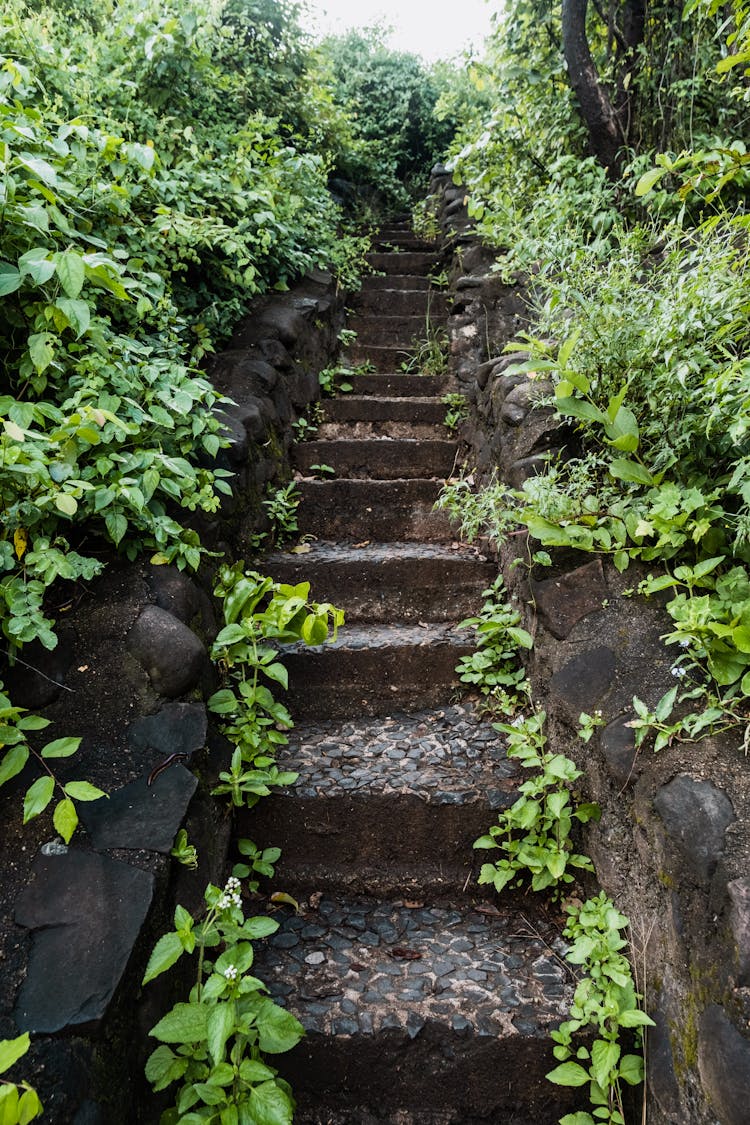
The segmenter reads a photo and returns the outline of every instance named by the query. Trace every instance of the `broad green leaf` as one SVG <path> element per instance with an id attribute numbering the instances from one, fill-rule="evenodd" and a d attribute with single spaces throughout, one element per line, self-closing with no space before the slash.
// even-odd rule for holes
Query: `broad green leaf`
<path id="1" fill-rule="evenodd" d="M 75 753 L 78 749 L 82 740 L 80 737 L 65 737 L 51 741 L 46 744 L 41 751 L 41 756 L 46 759 L 68 757 Z"/>
<path id="2" fill-rule="evenodd" d="M 66 844 L 70 841 L 79 821 L 75 806 L 70 799 L 66 798 L 56 804 L 53 816 L 53 825 L 62 837 Z"/>
<path id="3" fill-rule="evenodd" d="M 59 298 L 55 303 L 57 308 L 64 314 L 70 325 L 74 330 L 78 339 L 89 329 L 91 314 L 90 308 L 86 301 L 67 298 Z"/>
<path id="4" fill-rule="evenodd" d="M 653 485 L 654 479 L 652 475 L 646 468 L 635 461 L 628 459 L 620 458 L 612 461 L 609 466 L 609 471 L 612 476 L 623 481 L 648 485 Z"/>
<path id="5" fill-rule="evenodd" d="M 620 1062 L 619 1069 L 619 1076 L 626 1082 L 631 1085 L 638 1085 L 643 1081 L 644 1075 L 644 1071 L 643 1058 L 637 1055 L 629 1054 L 624 1056 Z"/>
<path id="6" fill-rule="evenodd" d="M 26 823 L 44 811 L 52 798 L 54 791 L 54 778 L 45 775 L 34 782 L 26 792 L 24 800 L 24 812 L 23 823 Z"/>
<path id="7" fill-rule="evenodd" d="M 147 1062 L 145 1068 L 146 1079 L 152 1084 L 155 1092 L 162 1090 L 184 1074 L 189 1064 L 188 1058 L 178 1056 L 167 1046 L 163 1044 L 154 1050 Z"/>
<path id="8" fill-rule="evenodd" d="M 289 1012 L 281 1008 L 269 999 L 264 999 L 258 1004 L 257 1019 L 257 1026 L 259 1034 L 259 1043 L 261 1051 L 273 1054 L 280 1053 L 290 1050 L 303 1037 L 304 1029 L 297 1019 Z"/>
<path id="9" fill-rule="evenodd" d="M 263 668 L 263 673 L 272 680 L 279 683 L 284 689 L 288 689 L 288 673 L 283 664 L 276 662 Z"/>
<path id="10" fill-rule="evenodd" d="M 622 1027 L 651 1026 L 655 1026 L 654 1021 L 644 1012 L 638 1009 L 630 1009 L 620 1014 L 618 1021 Z"/>
<path id="11" fill-rule="evenodd" d="M 24 745 L 17 745 L 8 751 L 0 764 L 0 786 L 21 772 L 25 765 L 29 757 L 29 749 Z"/>
<path id="12" fill-rule="evenodd" d="M 243 1080 L 248 1083 L 258 1083 L 270 1080 L 276 1076 L 274 1070 L 258 1060 L 250 1059 L 244 1059 L 240 1065 L 240 1075 Z"/>
<path id="13" fill-rule="evenodd" d="M 279 923 L 273 919 L 263 916 L 259 916 L 246 919 L 242 927 L 242 933 L 252 940 L 259 940 L 277 932 L 279 927 Z"/>
<path id="14" fill-rule="evenodd" d="M 742 625 L 735 628 L 732 633 L 732 640 L 737 649 L 741 652 L 750 653 L 750 626 Z"/>
<path id="15" fill-rule="evenodd" d="M 36 284 L 41 285 L 50 280 L 55 273 L 55 262 L 48 257 L 48 251 L 46 247 L 37 247 L 26 252 L 17 260 L 21 276 L 29 276 Z"/>
<path id="16" fill-rule="evenodd" d="M 313 646 L 323 644 L 327 638 L 328 634 L 327 622 L 313 614 L 309 614 L 302 624 L 301 635 L 306 644 Z"/>
<path id="17" fill-rule="evenodd" d="M 22 1094 L 19 1100 L 18 1109 L 18 1125 L 26 1125 L 42 1113 L 42 1104 L 35 1090 L 33 1089 L 26 1089 Z"/>
<path id="18" fill-rule="evenodd" d="M 54 358 L 54 354 L 52 344 L 55 338 L 49 333 L 44 332 L 31 335 L 28 340 L 28 344 L 29 354 L 33 363 L 37 373 L 42 374 L 52 362 Z"/>
<path id="19" fill-rule="evenodd" d="M 107 794 L 102 790 L 86 781 L 72 781 L 64 784 L 64 790 L 66 795 L 75 800 L 84 802 L 95 801 L 101 798 L 106 798 Z"/>
<path id="20" fill-rule="evenodd" d="M 77 500 L 71 494 L 60 492 L 55 497 L 55 507 L 61 512 L 72 517 L 76 512 L 78 508 Z"/>
<path id="21" fill-rule="evenodd" d="M 642 197 L 649 193 L 663 177 L 668 169 L 660 167 L 654 167 L 645 172 L 639 179 L 635 189 L 635 197 Z"/>
<path id="22" fill-rule="evenodd" d="M 0 261 L 0 297 L 7 295 L 14 292 L 19 289 L 23 277 L 17 267 L 7 262 Z"/>
<path id="23" fill-rule="evenodd" d="M 18 162 L 29 171 L 32 173 L 35 178 L 52 187 L 57 184 L 57 174 L 53 166 L 46 161 L 29 153 L 23 152 L 17 155 Z"/>
<path id="24" fill-rule="evenodd" d="M 13 1039 L 0 1041 L 0 1074 L 5 1072 L 28 1051 L 30 1044 L 30 1038 L 27 1032 Z"/>
<path id="25" fill-rule="evenodd" d="M 587 1084 L 590 1080 L 588 1072 L 576 1062 L 568 1061 L 546 1074 L 546 1079 L 553 1083 L 564 1086 L 578 1087 Z"/>
<path id="26" fill-rule="evenodd" d="M 556 401 L 557 410 L 564 415 L 577 418 L 586 421 L 594 421 L 604 424 L 605 420 L 605 416 L 601 410 L 589 401 L 573 397 L 561 398 Z"/>
<path id="27" fill-rule="evenodd" d="M 10 419 L 3 419 L 3 431 L 13 440 L 21 443 L 25 442 L 26 436 L 23 429 Z"/>
<path id="28" fill-rule="evenodd" d="M 206 1041 L 207 1029 L 207 1009 L 201 1003 L 178 1003 L 149 1031 L 150 1035 L 164 1042 L 186 1044 L 200 1043 Z"/>
<path id="29" fill-rule="evenodd" d="M 624 452 L 634 452 L 639 446 L 639 428 L 634 413 L 622 405 L 618 410 L 614 420 L 604 427 L 607 438 L 614 447 Z"/>
<path id="30" fill-rule="evenodd" d="M 611 1072 L 615 1069 L 620 1058 L 621 1050 L 618 1043 L 605 1040 L 596 1040 L 591 1050 L 591 1073 L 597 1083 L 604 1088 L 608 1087 Z"/>
<path id="31" fill-rule="evenodd" d="M 78 298 L 83 286 L 85 278 L 85 268 L 82 256 L 74 251 L 66 251 L 56 255 L 57 267 L 57 274 L 61 284 L 68 298 L 74 299 Z"/>
<path id="32" fill-rule="evenodd" d="M 162 936 L 157 942 L 150 956 L 142 982 L 145 985 L 170 968 L 181 957 L 185 950 L 178 934 L 172 931 Z"/>
<path id="33" fill-rule="evenodd" d="M 221 1001 L 210 1009 L 207 1022 L 207 1046 L 211 1056 L 216 1064 L 223 1062 L 226 1043 L 235 1030 L 236 1022 L 236 1006 L 234 1001 Z"/>
<path id="34" fill-rule="evenodd" d="M 18 1117 L 18 1113 L 19 1093 L 17 1087 L 12 1083 L 0 1085 L 0 1125 L 17 1125 Z"/>
<path id="35" fill-rule="evenodd" d="M 596 1125 L 593 1117 L 585 1111 L 580 1111 L 576 1113 L 564 1115 L 560 1120 L 559 1125 Z"/>
<path id="36" fill-rule="evenodd" d="M 293 1106 L 287 1094 L 273 1081 L 269 1081 L 253 1088 L 250 1097 L 250 1109 L 254 1125 L 292 1125 L 293 1117 Z"/>
<path id="37" fill-rule="evenodd" d="M 105 524 L 108 532 L 112 540 L 117 547 L 127 531 L 128 522 L 125 516 L 119 512 L 109 511 L 105 517 Z"/>

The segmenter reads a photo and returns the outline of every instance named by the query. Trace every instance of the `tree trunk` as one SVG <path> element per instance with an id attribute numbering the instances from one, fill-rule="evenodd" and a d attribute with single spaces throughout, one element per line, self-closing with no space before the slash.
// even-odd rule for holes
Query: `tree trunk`
<path id="1" fill-rule="evenodd" d="M 613 172 L 616 168 L 617 153 L 624 141 L 614 109 L 607 93 L 600 84 L 596 67 L 592 58 L 586 33 L 586 18 L 589 0 L 562 0 L 562 30 L 563 48 L 570 84 L 578 100 L 581 114 L 588 131 L 592 152 L 602 164 Z"/>

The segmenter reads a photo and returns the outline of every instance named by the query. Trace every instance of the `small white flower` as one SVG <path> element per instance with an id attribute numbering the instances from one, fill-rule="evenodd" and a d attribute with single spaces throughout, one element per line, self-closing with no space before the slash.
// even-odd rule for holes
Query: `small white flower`
<path id="1" fill-rule="evenodd" d="M 522 714 L 513 719 L 510 725 L 515 728 L 519 728 L 525 723 L 525 718 Z"/>
<path id="2" fill-rule="evenodd" d="M 238 975 L 237 967 L 230 965 L 223 971 L 223 974 L 227 980 L 231 982 L 236 980 Z"/>
<path id="3" fill-rule="evenodd" d="M 228 909 L 231 905 L 231 901 L 225 893 L 220 898 L 217 903 L 217 910 L 222 911 Z"/>
<path id="4" fill-rule="evenodd" d="M 689 638 L 684 638 L 679 641 L 679 647 L 686 648 L 690 647 L 691 642 Z"/>
<path id="5" fill-rule="evenodd" d="M 670 669 L 672 676 L 678 678 L 683 678 L 686 674 L 686 669 L 682 667 L 673 667 Z"/>

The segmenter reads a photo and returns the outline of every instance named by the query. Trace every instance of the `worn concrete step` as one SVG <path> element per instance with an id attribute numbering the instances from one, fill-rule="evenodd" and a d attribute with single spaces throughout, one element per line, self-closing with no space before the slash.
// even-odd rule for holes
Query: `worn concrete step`
<path id="1" fill-rule="evenodd" d="M 357 333 L 357 343 L 364 345 L 369 344 L 415 348 L 432 333 L 446 326 L 447 318 L 445 314 L 430 313 L 429 317 L 422 315 L 387 315 L 385 309 L 382 315 L 369 314 L 350 316 L 346 326 Z"/>
<path id="2" fill-rule="evenodd" d="M 392 420 L 385 419 L 372 421 L 345 420 L 319 424 L 316 433 L 318 440 L 348 440 L 401 439 L 435 441 L 444 439 L 447 432 L 443 423 L 415 423 L 410 421 Z"/>
<path id="3" fill-rule="evenodd" d="M 391 289 L 372 289 L 362 292 L 351 304 L 357 316 L 369 315 L 392 316 L 419 316 L 423 318 L 445 318 L 448 314 L 448 301 L 445 293 L 422 289 L 411 290 L 399 287 Z"/>
<path id="4" fill-rule="evenodd" d="M 447 384 L 447 377 L 430 375 L 408 375 L 404 373 L 382 373 L 376 373 L 351 376 L 355 396 L 396 397 L 437 397 L 442 394 Z"/>
<path id="5" fill-rule="evenodd" d="M 324 420 L 329 422 L 350 421 L 398 421 L 427 424 L 443 424 L 447 407 L 438 398 L 431 396 L 380 397 L 345 394 L 322 402 L 322 409 Z"/>
<path id="6" fill-rule="evenodd" d="M 436 541 L 451 542 L 454 538 L 449 520 L 445 513 L 433 510 L 442 485 L 440 480 L 421 480 L 364 481 L 347 479 L 331 480 L 305 480 L 300 482 L 301 503 L 297 513 L 300 535 L 312 535 L 318 539 L 356 542 L 367 539 L 381 541 Z"/>
<path id="7" fill-rule="evenodd" d="M 401 252 L 376 252 L 367 254 L 366 259 L 372 269 L 389 274 L 401 275 L 406 274 L 427 275 L 440 264 L 441 256 L 435 252 L 415 252 L 403 251 Z"/>
<path id="8" fill-rule="evenodd" d="M 335 642 L 313 647 L 292 646 L 284 650 L 290 685 L 288 698 L 292 714 L 298 719 L 384 715 L 396 710 L 418 710 L 446 703 L 457 681 L 455 667 L 461 656 L 473 650 L 474 642 L 468 630 L 458 631 L 450 625 L 425 622 L 424 626 L 363 625 L 341 629 Z"/>
<path id="9" fill-rule="evenodd" d="M 424 621 L 456 621 L 472 615 L 480 606 L 482 593 L 497 576 L 497 565 L 471 548 L 456 544 L 452 545 L 401 543 L 368 543 L 356 546 L 332 543 L 312 543 L 305 554 L 278 551 L 266 556 L 262 569 L 278 581 L 295 584 L 309 580 L 315 599 L 332 603 L 344 609 L 347 623 L 401 621 L 405 623 Z"/>
<path id="10" fill-rule="evenodd" d="M 281 768 L 299 773 L 299 780 L 291 789 L 278 792 L 251 810 L 236 813 L 238 833 L 273 840 L 283 851 L 277 877 L 285 887 L 340 891 L 346 889 L 380 895 L 459 892 L 488 856 L 472 850 L 473 841 L 495 822 L 498 811 L 517 799 L 520 768 L 506 757 L 504 740 L 467 702 L 410 715 L 392 715 L 374 720 L 326 720 L 298 725 L 276 757 Z"/>
<path id="11" fill-rule="evenodd" d="M 430 278 L 424 275 L 412 274 L 391 274 L 385 275 L 367 275 L 362 280 L 360 295 L 373 291 L 397 289 L 408 291 L 421 290 L 431 290 Z"/>
<path id="12" fill-rule="evenodd" d="M 319 440 L 297 444 L 292 450 L 292 464 L 303 476 L 316 475 L 311 466 L 322 464 L 332 469 L 337 477 L 368 479 L 405 479 L 417 477 L 449 476 L 454 466 L 458 450 L 457 442 L 447 440 L 426 440 L 378 438 L 367 440 L 342 438 L 337 440 Z"/>
<path id="13" fill-rule="evenodd" d="M 530 904 L 525 918 L 488 915 L 463 901 L 432 906 L 416 902 L 370 900 L 342 895 L 314 895 L 299 914 L 285 916 L 278 932 L 258 949 L 254 968 L 276 1000 L 290 1008 L 309 1032 L 294 1051 L 273 1060 L 294 1089 L 300 1108 L 294 1121 L 325 1121 L 321 1108 L 340 1114 L 347 1125 L 367 1120 L 366 1112 L 392 1123 L 410 1120 L 402 1114 L 444 1113 L 443 1121 L 493 1121 L 503 1125 L 549 1125 L 581 1099 L 579 1092 L 553 1086 L 543 1077 L 555 1064 L 548 1030 L 563 1019 L 573 994 L 573 979 L 562 960 L 564 947 L 554 926 Z"/>

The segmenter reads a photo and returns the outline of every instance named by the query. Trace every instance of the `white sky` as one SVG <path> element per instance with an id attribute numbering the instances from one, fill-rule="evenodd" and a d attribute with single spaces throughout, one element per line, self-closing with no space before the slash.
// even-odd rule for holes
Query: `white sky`
<path id="1" fill-rule="evenodd" d="M 484 38 L 490 33 L 492 12 L 500 8 L 500 0 L 308 0 L 311 13 L 317 24 L 316 31 L 321 34 L 331 33 L 339 34 L 353 27 L 369 26 L 381 19 L 395 30 L 389 42 L 390 47 L 421 55 L 429 63 L 441 58 L 454 58 L 473 45 L 480 53 Z"/>

